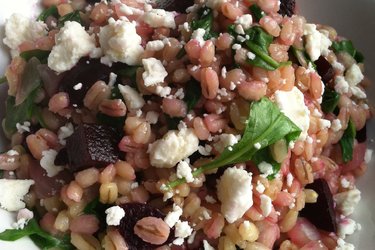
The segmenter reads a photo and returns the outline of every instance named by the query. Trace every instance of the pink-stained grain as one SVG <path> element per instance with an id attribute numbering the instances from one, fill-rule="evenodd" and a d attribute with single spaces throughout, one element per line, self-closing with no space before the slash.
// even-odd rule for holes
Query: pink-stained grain
<path id="1" fill-rule="evenodd" d="M 103 184 L 105 183 L 109 183 L 113 181 L 113 180 L 116 175 L 116 169 L 114 165 L 113 164 L 109 164 L 108 166 L 103 169 L 99 176 L 99 182 Z"/>
<path id="2" fill-rule="evenodd" d="M 107 20 L 108 16 L 107 17 L 108 9 L 108 5 L 107 5 L 103 3 L 98 3 L 100 4 L 95 5 L 91 12 L 90 16 L 89 16 L 91 20 L 93 20 L 94 23 L 99 25 L 103 23 Z"/>
<path id="3" fill-rule="evenodd" d="M 227 125 L 227 120 L 224 119 L 221 115 L 213 114 L 209 114 L 203 118 L 205 124 L 209 132 L 216 133 L 224 129 Z"/>
<path id="4" fill-rule="evenodd" d="M 277 22 L 271 17 L 269 16 L 264 16 L 259 20 L 259 24 L 271 35 L 275 37 L 278 37 L 280 34 L 281 29 Z"/>
<path id="5" fill-rule="evenodd" d="M 95 168 L 88 168 L 77 173 L 75 177 L 76 182 L 83 188 L 86 188 L 96 183 L 99 179 L 99 170 Z"/>
<path id="6" fill-rule="evenodd" d="M 26 137 L 26 143 L 31 153 L 35 159 L 40 160 L 42 157 L 42 152 L 48 150 L 49 148 L 47 141 L 40 136 L 32 134 L 30 134 L 30 135 Z"/>
<path id="7" fill-rule="evenodd" d="M 197 39 L 191 39 L 185 46 L 185 50 L 191 62 L 192 61 L 197 60 L 199 59 L 201 47 L 200 46 L 199 41 L 195 40 Z"/>
<path id="8" fill-rule="evenodd" d="M 267 13 L 275 12 L 273 13 L 275 13 L 279 11 L 279 1 L 277 0 L 258 0 L 257 3 L 261 9 Z"/>
<path id="9" fill-rule="evenodd" d="M 213 99 L 216 97 L 219 86 L 219 81 L 217 73 L 211 68 L 203 68 L 201 71 L 201 83 L 202 93 L 205 98 L 209 99 Z"/>
<path id="10" fill-rule="evenodd" d="M 253 101 L 257 101 L 259 100 L 266 95 L 267 89 L 267 84 L 261 81 L 245 81 L 238 85 L 238 92 L 244 99 Z"/>
<path id="11" fill-rule="evenodd" d="M 99 109 L 102 113 L 112 117 L 122 117 L 126 115 L 127 109 L 125 103 L 120 99 L 115 99 L 111 100 L 107 99 L 105 99 L 100 103 L 99 108 Z"/>
<path id="12" fill-rule="evenodd" d="M 207 140 L 210 134 L 210 133 L 205 124 L 202 118 L 198 117 L 196 117 L 195 119 L 194 117 L 193 125 L 194 131 L 197 136 L 200 140 Z"/>
<path id="13" fill-rule="evenodd" d="M 119 161 L 116 162 L 114 166 L 115 166 L 117 175 L 129 181 L 134 180 L 136 177 L 134 168 L 128 163 L 129 162 L 119 160 Z"/>
<path id="14" fill-rule="evenodd" d="M 84 214 L 77 217 L 72 218 L 70 222 L 69 228 L 71 232 L 77 233 L 88 234 L 94 234 L 99 228 L 99 222 L 98 218 L 94 215 L 88 215 Z"/>
<path id="15" fill-rule="evenodd" d="M 160 245 L 166 242 L 168 238 L 170 233 L 170 229 L 168 225 L 162 219 L 154 217 L 145 217 L 138 221 L 134 227 L 134 233 L 144 241 L 155 245 Z"/>
<path id="16" fill-rule="evenodd" d="M 62 92 L 56 93 L 58 94 L 53 95 L 49 101 L 48 108 L 49 106 L 49 110 L 55 113 L 56 113 L 68 107 L 69 107 L 69 97 L 68 93 Z"/>
<path id="17" fill-rule="evenodd" d="M 224 16 L 233 21 L 237 19 L 238 17 L 243 15 L 243 12 L 241 8 L 234 6 L 236 5 L 229 2 L 226 2 L 221 5 L 221 11 Z"/>
<path id="18" fill-rule="evenodd" d="M 80 202 L 82 198 L 83 194 L 83 190 L 76 181 L 71 181 L 66 190 L 66 194 L 69 199 L 76 202 Z"/>
<path id="19" fill-rule="evenodd" d="M 202 67 L 208 67 L 214 61 L 215 53 L 215 47 L 212 41 L 211 40 L 207 40 L 209 41 L 206 41 L 200 51 L 199 61 Z"/>
<path id="20" fill-rule="evenodd" d="M 165 113 L 172 117 L 185 117 L 187 113 L 187 107 L 186 103 L 182 100 L 174 98 L 163 98 L 162 103 L 162 109 L 164 112 Z"/>

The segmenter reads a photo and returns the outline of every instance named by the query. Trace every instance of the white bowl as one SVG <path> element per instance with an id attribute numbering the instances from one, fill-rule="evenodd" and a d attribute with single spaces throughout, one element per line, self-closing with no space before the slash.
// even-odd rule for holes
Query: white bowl
<path id="1" fill-rule="evenodd" d="M 366 75 L 375 82 L 375 51 L 373 47 L 375 43 L 375 16 L 373 13 L 375 9 L 375 0 L 317 0 L 311 1 L 301 0 L 297 0 L 298 4 L 299 12 L 304 15 L 309 22 L 325 24 L 333 26 L 341 36 L 344 36 L 353 41 L 356 48 L 364 54 L 366 58 Z M 354 214 L 354 219 L 362 225 L 362 230 L 349 238 L 348 241 L 352 242 L 358 250 L 370 250 L 374 249 L 375 243 L 375 214 L 371 211 L 375 211 L 375 202 L 373 194 L 375 190 L 375 175 L 374 162 L 372 161 L 369 166 L 367 174 L 359 180 L 358 186 L 362 193 L 362 199 Z M 16 12 L 30 16 L 34 16 L 38 8 L 37 4 L 38 0 L 20 0 L 14 1 L 4 0 L 0 0 L 0 38 L 2 42 L 3 33 L 3 22 L 9 15 Z M 0 241 L 0 249 L 19 249 L 38 250 L 29 239 L 22 239 L 15 242 L 6 242 Z M 14 222 L 14 215 L 6 212 L 0 209 L 0 232 L 7 228 L 11 228 L 11 223 Z M 2 75 L 9 58 L 7 52 L 0 41 L 0 75 Z M 375 149 L 374 140 L 370 138 L 375 138 L 375 123 L 371 121 L 368 127 L 369 139 L 369 147 Z M 369 90 L 370 101 L 374 104 L 373 97 L 375 100 L 375 90 L 372 86 Z M 6 95 L 4 86 L 0 86 L 0 100 L 5 100 Z M 1 131 L 0 136 L 0 151 L 6 143 Z M 4 105 L 0 105 L 0 117 L 4 116 Z"/>

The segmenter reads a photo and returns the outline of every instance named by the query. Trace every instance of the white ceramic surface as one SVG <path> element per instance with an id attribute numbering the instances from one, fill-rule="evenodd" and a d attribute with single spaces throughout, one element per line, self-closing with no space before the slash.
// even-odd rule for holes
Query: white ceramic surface
<path id="1" fill-rule="evenodd" d="M 328 24 L 336 28 L 340 35 L 350 38 L 358 49 L 366 56 L 366 75 L 375 82 L 375 51 L 372 46 L 375 46 L 375 17 L 374 13 L 375 9 L 375 0 L 297 0 L 299 7 L 299 12 L 306 16 L 309 22 Z M 375 214 L 371 211 L 375 211 L 375 203 L 373 191 L 375 191 L 375 168 L 373 160 L 369 165 L 369 169 L 366 175 L 360 179 L 358 186 L 362 192 L 362 200 L 360 206 L 356 209 L 354 218 L 362 225 L 362 230 L 348 239 L 356 245 L 356 249 L 361 250 L 371 250 L 375 248 Z M 2 44 L 3 30 L 3 22 L 10 14 L 15 12 L 30 16 L 35 16 L 35 12 L 37 0 L 18 0 L 14 1 L 4 0 L 0 0 L 0 75 L 3 74 L 5 65 L 8 63 L 9 57 Z M 0 249 L 17 249 L 38 250 L 29 239 L 23 239 L 16 242 L 11 243 L 0 241 Z M 0 209 L 0 232 L 7 228 L 11 227 L 12 222 L 14 222 L 14 215 L 8 213 Z M 371 122 L 369 127 L 369 138 L 375 138 L 375 123 Z M 374 105 L 375 93 L 375 88 L 370 88 L 370 98 Z M 5 96 L 5 89 L 2 85 L 0 88 L 0 100 L 4 100 Z M 6 143 L 0 132 L 0 151 Z M 0 117 L 3 117 L 4 111 L 4 105 L 0 105 Z M 374 140 L 370 139 L 369 142 L 371 148 L 375 148 Z"/>

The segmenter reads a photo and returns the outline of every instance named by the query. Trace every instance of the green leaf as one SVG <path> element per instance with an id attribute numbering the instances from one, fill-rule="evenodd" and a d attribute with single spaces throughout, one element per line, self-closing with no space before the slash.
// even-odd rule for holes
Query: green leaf
<path id="1" fill-rule="evenodd" d="M 192 21 L 191 26 L 193 30 L 196 30 L 200 28 L 205 30 L 204 40 L 208 40 L 214 37 L 217 37 L 218 34 L 213 31 L 213 21 L 214 19 L 213 10 L 207 7 L 203 8 L 201 8 L 198 12 L 198 16 L 196 19 Z"/>
<path id="2" fill-rule="evenodd" d="M 316 71 L 316 66 L 314 62 L 311 61 L 308 55 L 305 50 L 297 49 L 297 48 L 293 46 L 292 45 L 290 49 L 291 51 L 298 61 L 300 65 L 306 68 L 307 68 L 311 65 Z"/>
<path id="3" fill-rule="evenodd" d="M 253 157 L 252 160 L 257 166 L 261 163 L 263 162 L 267 162 L 267 163 L 272 165 L 273 169 L 273 173 L 272 174 L 267 176 L 267 178 L 271 180 L 275 178 L 276 174 L 279 173 L 281 166 L 281 164 L 275 161 L 273 158 L 269 147 L 266 147 L 256 152 Z"/>
<path id="4" fill-rule="evenodd" d="M 240 141 L 236 144 L 230 147 L 228 147 L 214 160 L 202 166 L 193 172 L 193 176 L 197 176 L 202 173 L 221 167 L 251 160 L 257 152 L 282 139 L 286 139 L 287 143 L 297 140 L 301 132 L 301 131 L 289 118 L 284 115 L 276 105 L 266 98 L 262 98 L 260 101 L 254 102 L 250 105 L 250 113 L 244 133 Z M 168 186 L 172 188 L 180 184 L 185 182 L 185 179 L 179 179 L 169 183 Z M 259 143 L 262 146 L 259 148 L 254 145 Z"/>
<path id="5" fill-rule="evenodd" d="M 4 170 L 0 170 L 0 179 L 3 178 L 4 172 Z"/>
<path id="6" fill-rule="evenodd" d="M 136 76 L 136 72 L 139 67 L 140 66 L 131 66 L 125 65 L 124 67 L 117 71 L 116 72 L 117 75 L 123 77 L 132 78 Z"/>
<path id="7" fill-rule="evenodd" d="M 77 10 L 58 18 L 58 25 L 59 27 L 63 27 L 65 22 L 68 21 L 75 21 L 81 24 L 82 24 L 82 21 L 80 16 L 80 12 Z"/>
<path id="8" fill-rule="evenodd" d="M 186 102 L 188 111 L 189 111 L 194 108 L 197 103 L 200 99 L 202 94 L 201 93 L 201 87 L 200 83 L 194 80 L 192 81 L 191 81 L 186 84 L 184 100 Z"/>
<path id="9" fill-rule="evenodd" d="M 40 229 L 35 219 L 31 219 L 26 226 L 22 229 L 8 229 L 1 233 L 0 234 L 0 240 L 9 241 L 15 241 L 21 238 L 35 234 L 39 232 L 41 230 Z"/>
<path id="10" fill-rule="evenodd" d="M 29 61 L 30 59 L 34 57 L 38 59 L 42 64 L 46 64 L 47 62 L 48 57 L 51 51 L 35 49 L 36 50 L 32 50 L 21 52 L 19 56 L 26 60 L 24 61 Z"/>
<path id="11" fill-rule="evenodd" d="M 173 117 L 168 116 L 170 115 L 165 114 L 167 125 L 169 130 L 175 130 L 177 129 L 179 124 L 182 119 L 183 118 Z"/>
<path id="12" fill-rule="evenodd" d="M 39 88 L 41 84 L 41 78 L 38 71 L 38 67 L 41 63 L 40 62 L 36 57 L 32 57 L 27 63 L 24 70 L 22 75 L 22 79 L 16 95 L 15 104 L 16 106 L 22 104 L 35 89 Z"/>
<path id="13" fill-rule="evenodd" d="M 41 12 L 42 13 L 38 16 L 37 21 L 41 21 L 45 22 L 48 17 L 51 16 L 58 18 L 59 17 L 57 7 L 54 5 L 50 7 Z"/>
<path id="14" fill-rule="evenodd" d="M 353 44 L 350 40 L 343 40 L 339 42 L 333 42 L 332 45 L 333 50 L 337 53 L 338 52 L 346 52 L 350 55 L 359 63 L 360 63 L 364 62 L 364 58 L 363 54 L 356 50 Z"/>
<path id="15" fill-rule="evenodd" d="M 95 199 L 88 203 L 84 209 L 83 212 L 86 214 L 91 214 L 96 216 L 99 220 L 100 224 L 100 228 L 106 229 L 106 217 L 105 210 L 109 208 L 111 206 L 109 205 L 100 203 L 99 198 L 95 198 Z"/>
<path id="16" fill-rule="evenodd" d="M 354 140 L 356 136 L 356 129 L 354 123 L 353 124 L 352 120 L 349 120 L 348 126 L 343 135 L 339 143 L 340 143 L 341 148 L 342 152 L 342 157 L 344 162 L 346 163 L 352 160 L 353 158 Z"/>
<path id="17" fill-rule="evenodd" d="M 0 76 L 0 84 L 8 82 L 7 81 L 7 80 L 6 76 L 2 76 L 1 78 Z"/>
<path id="18" fill-rule="evenodd" d="M 263 12 L 262 9 L 256 4 L 254 4 L 249 7 L 249 8 L 252 15 L 258 23 L 260 19 L 265 16 L 264 10 Z"/>
<path id="19" fill-rule="evenodd" d="M 337 92 L 330 88 L 326 88 L 323 95 L 323 98 L 321 106 L 323 112 L 327 114 L 333 112 L 337 106 L 338 103 L 340 98 L 340 94 L 337 93 Z"/>

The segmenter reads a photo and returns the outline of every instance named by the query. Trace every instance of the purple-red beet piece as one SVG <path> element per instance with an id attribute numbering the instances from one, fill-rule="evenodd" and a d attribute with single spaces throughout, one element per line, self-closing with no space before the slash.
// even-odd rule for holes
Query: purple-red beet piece
<path id="1" fill-rule="evenodd" d="M 129 250 L 148 250 L 157 248 L 161 245 L 155 245 L 148 243 L 144 241 L 134 233 L 134 227 L 139 220 L 145 217 L 150 217 L 148 216 L 164 219 L 165 215 L 159 210 L 147 204 L 137 203 L 127 203 L 120 205 L 125 211 L 125 216 L 121 219 L 119 227 L 119 231 L 125 240 L 128 246 Z M 171 230 L 168 240 L 162 245 L 170 243 L 174 240 L 174 230 Z"/>
<path id="2" fill-rule="evenodd" d="M 66 148 L 62 148 L 58 153 L 55 159 L 54 164 L 57 166 L 63 166 L 68 164 L 69 163 L 68 158 L 68 156 Z"/>
<path id="3" fill-rule="evenodd" d="M 281 0 L 280 3 L 280 9 L 278 13 L 284 16 L 286 15 L 290 17 L 295 13 L 295 7 L 296 3 L 295 0 Z"/>
<path id="4" fill-rule="evenodd" d="M 316 203 L 306 203 L 304 208 L 301 211 L 299 216 L 304 217 L 307 219 L 318 228 L 325 231 L 330 232 L 337 232 L 337 227 L 335 217 L 334 206 L 332 194 L 329 187 L 327 183 L 324 179 L 317 179 L 311 184 L 306 185 L 305 189 L 311 189 L 318 193 L 318 198 Z"/>
<path id="5" fill-rule="evenodd" d="M 76 128 L 74 132 L 67 140 L 66 146 L 69 163 L 69 167 L 72 172 L 74 172 L 91 167 L 103 167 L 109 164 L 114 163 L 118 160 L 119 156 L 118 144 L 120 139 L 116 130 L 108 126 L 95 124 L 81 124 Z"/>
<path id="6" fill-rule="evenodd" d="M 335 73 L 333 68 L 331 64 L 327 61 L 325 57 L 321 56 L 320 56 L 316 62 L 315 60 L 315 62 L 317 69 L 318 74 L 321 76 L 322 80 L 326 85 L 333 80 Z"/>
<path id="7" fill-rule="evenodd" d="M 165 1 L 160 1 L 157 3 L 157 7 L 160 7 L 168 11 L 175 11 L 181 13 L 185 13 L 187 8 L 193 5 L 194 5 L 194 0 L 163 0 Z"/>
<path id="8" fill-rule="evenodd" d="M 365 126 L 360 130 L 356 132 L 356 138 L 359 144 L 360 143 L 366 142 L 367 138 L 367 124 L 365 124 Z"/>

